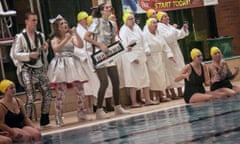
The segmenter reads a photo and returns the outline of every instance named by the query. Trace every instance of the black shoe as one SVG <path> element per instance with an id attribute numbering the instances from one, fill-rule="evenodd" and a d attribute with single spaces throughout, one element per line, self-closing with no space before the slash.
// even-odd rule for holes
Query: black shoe
<path id="1" fill-rule="evenodd" d="M 41 114 L 40 122 L 40 126 L 45 126 L 49 124 L 50 122 L 49 118 L 49 114 Z"/>

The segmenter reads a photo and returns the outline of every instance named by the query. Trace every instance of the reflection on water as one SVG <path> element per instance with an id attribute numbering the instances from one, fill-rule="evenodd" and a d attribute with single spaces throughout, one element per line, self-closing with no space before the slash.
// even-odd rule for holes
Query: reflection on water
<path id="1" fill-rule="evenodd" d="M 50 144 L 86 144 L 90 143 L 97 144 L 107 143 L 112 144 L 162 144 L 177 143 L 181 144 L 190 143 L 236 143 L 240 140 L 239 136 L 240 126 L 239 120 L 240 116 L 240 96 L 237 97 L 223 100 L 217 100 L 202 104 L 182 106 L 151 113 L 130 118 L 123 119 L 79 129 L 43 136 L 43 143 Z"/>

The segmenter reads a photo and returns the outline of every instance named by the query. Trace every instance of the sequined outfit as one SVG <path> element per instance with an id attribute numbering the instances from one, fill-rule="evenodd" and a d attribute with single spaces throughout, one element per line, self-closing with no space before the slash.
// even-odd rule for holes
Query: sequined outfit
<path id="1" fill-rule="evenodd" d="M 17 68 L 17 73 L 19 81 L 20 84 L 25 88 L 26 94 L 26 105 L 25 103 L 26 108 L 27 116 L 31 118 L 32 116 L 32 106 L 34 102 L 36 94 L 36 89 L 35 85 L 38 84 L 38 88 L 40 91 L 42 95 L 41 116 L 40 125 L 44 125 L 49 123 L 48 113 L 49 114 L 50 107 L 52 95 L 51 94 L 51 90 L 49 85 L 49 81 L 46 75 L 47 58 L 48 51 L 41 50 L 41 54 L 38 59 L 37 59 L 35 64 L 28 64 L 31 60 L 29 54 L 31 51 L 31 49 L 37 48 L 39 49 L 42 45 L 41 40 L 37 37 L 35 36 L 36 41 L 32 40 L 29 36 L 29 43 L 30 47 L 29 49 L 28 43 L 26 39 L 23 34 L 23 33 L 27 33 L 26 32 L 25 28 L 22 33 L 17 34 L 14 42 L 11 49 L 10 55 L 13 61 Z M 36 35 L 40 35 L 42 38 L 44 43 L 44 35 L 36 30 Z M 46 121 L 44 120 L 41 119 L 45 119 L 46 118 Z"/>

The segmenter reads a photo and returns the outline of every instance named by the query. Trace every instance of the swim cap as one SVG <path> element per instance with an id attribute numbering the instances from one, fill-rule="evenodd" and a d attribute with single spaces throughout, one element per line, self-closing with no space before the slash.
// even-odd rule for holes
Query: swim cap
<path id="1" fill-rule="evenodd" d="M 202 55 L 201 51 L 199 49 L 195 48 L 193 48 L 190 53 L 192 60 L 197 56 L 200 55 Z"/>
<path id="2" fill-rule="evenodd" d="M 167 13 L 160 11 L 157 13 L 157 20 L 160 21 L 161 21 L 163 16 L 167 14 Z"/>
<path id="3" fill-rule="evenodd" d="M 212 46 L 210 52 L 211 58 L 215 53 L 220 52 L 221 52 L 219 48 L 214 46 L 213 48 Z"/>
<path id="4" fill-rule="evenodd" d="M 93 21 L 93 17 L 92 16 L 88 16 L 87 19 L 87 24 L 88 26 L 91 25 L 92 21 Z"/>
<path id="5" fill-rule="evenodd" d="M 88 14 L 84 11 L 80 11 L 77 16 L 77 21 L 79 21 L 84 19 L 88 17 Z"/>
<path id="6" fill-rule="evenodd" d="M 157 20 L 154 18 L 150 18 L 146 21 L 146 25 L 149 26 L 151 23 L 152 22 Z"/>
<path id="7" fill-rule="evenodd" d="M 11 81 L 6 79 L 4 81 L 3 79 L 0 83 L 0 91 L 1 93 L 5 93 L 7 89 L 10 85 L 15 84 Z"/>
<path id="8" fill-rule="evenodd" d="M 123 16 L 123 20 L 124 24 L 125 24 L 129 16 L 133 14 L 129 13 L 125 13 Z"/>
<path id="9" fill-rule="evenodd" d="M 147 17 L 149 18 L 154 14 L 152 13 L 156 13 L 157 12 L 153 9 L 149 9 L 146 13 Z"/>

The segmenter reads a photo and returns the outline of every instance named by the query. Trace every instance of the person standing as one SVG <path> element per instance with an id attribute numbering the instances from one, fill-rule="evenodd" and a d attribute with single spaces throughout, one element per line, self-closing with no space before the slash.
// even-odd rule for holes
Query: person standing
<path id="1" fill-rule="evenodd" d="M 148 20 L 150 18 L 155 18 L 157 21 L 157 12 L 153 9 L 148 9 L 146 13 L 147 19 Z M 143 31 L 146 31 L 146 28 L 149 27 L 145 24 L 143 28 Z"/>
<path id="2" fill-rule="evenodd" d="M 84 90 L 86 94 L 86 108 L 87 108 L 89 112 L 93 111 L 95 110 L 91 107 L 95 107 L 96 100 L 97 96 L 97 92 L 96 89 L 98 89 L 100 85 L 99 81 L 98 83 L 98 78 L 93 67 L 91 59 L 92 51 L 92 45 L 86 41 L 84 40 L 83 41 L 83 48 L 79 48 L 75 47 L 74 52 L 76 55 L 80 57 L 82 64 L 82 65 L 86 72 L 89 78 L 88 83 L 87 82 L 84 86 Z M 84 39 L 84 37 L 84 36 L 87 31 L 88 27 L 91 23 L 88 24 L 88 20 L 90 16 L 85 12 L 84 11 L 80 11 L 77 16 L 78 21 L 77 28 L 76 27 L 77 32 L 82 39 Z M 105 106 L 106 104 L 105 110 L 109 112 L 109 111 L 113 111 L 114 109 L 112 105 L 112 90 L 111 92 L 112 87 L 110 83 L 105 94 Z M 111 80 L 108 77 L 109 81 Z"/>
<path id="3" fill-rule="evenodd" d="M 178 42 L 178 40 L 182 39 L 189 35 L 188 26 L 188 24 L 184 23 L 181 29 L 177 29 L 177 25 L 176 24 L 172 25 L 170 23 L 170 19 L 167 13 L 165 12 L 159 11 L 157 14 L 157 18 L 159 22 L 158 25 L 158 29 L 166 41 L 168 45 L 171 49 L 173 53 L 176 63 L 174 63 L 171 61 L 167 60 L 168 66 L 167 64 L 167 69 L 170 80 L 170 84 L 168 88 L 167 90 L 166 88 L 166 94 L 167 96 L 173 98 L 171 99 L 176 99 L 183 96 L 182 89 L 183 85 L 184 85 L 183 81 L 175 82 L 174 79 L 184 66 L 185 65 L 183 56 L 180 48 Z M 175 92 L 175 88 L 177 88 L 178 94 L 178 96 Z M 171 91 L 171 96 L 170 94 Z"/>
<path id="4" fill-rule="evenodd" d="M 150 96 L 153 101 L 154 97 L 155 96 L 156 99 L 161 99 L 158 101 L 163 102 L 167 102 L 171 100 L 172 99 L 165 96 L 164 95 L 163 89 L 158 92 L 157 92 L 159 96 L 156 96 L 155 94 L 157 93 L 155 92 L 154 91 L 150 89 Z M 146 15 L 148 19 L 153 18 L 157 20 L 157 12 L 153 9 L 148 9 L 146 13 Z M 148 27 L 146 24 L 143 29 L 143 32 L 148 31 Z M 160 40 L 161 41 L 162 41 L 161 37 Z"/>
<path id="5" fill-rule="evenodd" d="M 123 69 L 123 73 L 121 74 L 124 80 L 123 82 L 123 86 L 129 88 L 130 88 L 130 96 L 133 108 L 142 106 L 137 103 L 136 96 L 136 91 L 138 88 L 142 88 L 145 99 L 145 103 L 146 105 L 150 105 L 155 104 L 150 98 L 149 91 L 149 84 L 150 86 L 149 76 L 146 64 L 146 57 L 149 53 L 149 49 L 144 42 L 144 39 L 143 34 L 141 30 L 138 26 L 134 26 L 136 25 L 134 15 L 130 13 L 125 13 L 123 17 L 123 20 L 124 24 L 120 29 L 119 35 L 124 48 L 126 48 L 126 52 L 122 56 Z"/>
<path id="6" fill-rule="evenodd" d="M 94 18 L 92 23 L 88 29 L 88 31 L 85 35 L 84 39 L 93 45 L 94 49 L 93 48 L 93 52 L 100 51 L 100 50 L 105 53 L 109 52 L 108 51 L 108 46 L 114 42 L 115 42 L 116 31 L 114 26 L 108 18 L 111 14 L 112 13 L 111 8 L 111 6 L 105 3 L 102 3 L 94 10 L 93 17 Z M 100 82 L 100 86 L 98 90 L 97 108 L 96 115 L 96 119 L 104 119 L 109 118 L 104 111 L 102 107 L 105 93 L 108 86 L 108 77 L 106 76 L 109 76 L 112 84 L 113 89 L 112 89 L 114 100 L 115 108 L 115 114 L 119 115 L 120 114 L 128 114 L 129 112 L 122 108 L 120 104 L 119 93 L 120 95 L 119 79 L 117 67 L 115 63 L 113 62 L 109 62 L 111 63 L 107 63 L 100 67 L 96 67 L 96 71 L 98 78 Z M 94 38 L 91 37 L 93 36 Z"/>
<path id="7" fill-rule="evenodd" d="M 17 68 L 17 73 L 19 82 L 24 88 L 26 92 L 26 106 L 25 104 L 27 115 L 31 120 L 32 116 L 32 108 L 36 95 L 36 91 L 35 84 L 39 84 L 39 89 L 42 95 L 41 115 L 40 124 L 41 126 L 45 126 L 50 123 L 49 120 L 49 113 L 52 95 L 51 90 L 49 85 L 49 81 L 46 74 L 46 69 L 48 64 L 47 60 L 48 48 L 48 44 L 45 40 L 44 34 L 38 31 L 37 30 L 38 18 L 35 13 L 27 12 L 25 15 L 25 29 L 21 33 L 17 34 L 14 42 L 11 49 L 11 57 L 13 61 Z"/>
<path id="8" fill-rule="evenodd" d="M 143 34 L 144 38 L 144 40 L 147 44 L 150 50 L 150 54 L 147 58 L 147 64 L 150 80 L 150 95 L 156 96 L 156 101 L 160 102 L 164 101 L 162 99 L 168 100 L 166 99 L 168 98 L 163 98 L 162 93 L 167 87 L 169 84 L 169 79 L 166 70 L 166 65 L 167 65 L 166 61 L 163 56 L 165 56 L 169 59 L 175 63 L 171 49 L 167 44 L 164 38 L 162 37 L 157 28 L 157 19 L 153 18 L 149 18 L 146 23 L 146 27 Z"/>
<path id="9" fill-rule="evenodd" d="M 92 113 L 93 111 L 93 103 L 94 97 L 92 96 L 97 96 L 94 90 L 95 86 L 95 83 L 93 83 L 97 80 L 97 76 L 94 75 L 94 70 L 92 67 L 92 65 L 90 59 L 90 54 L 88 54 L 88 48 L 92 46 L 84 40 L 83 42 L 83 46 L 82 48 L 74 47 L 74 52 L 80 59 L 83 67 L 87 74 L 89 78 L 88 83 L 84 84 L 84 89 L 86 97 L 84 102 L 88 113 Z M 83 39 L 88 27 L 87 20 L 89 16 L 88 16 L 87 12 L 83 11 L 80 11 L 77 15 L 77 21 L 78 21 L 76 29 L 77 34 Z"/>
<path id="10" fill-rule="evenodd" d="M 36 127 L 35 126 L 31 120 L 27 117 L 23 102 L 22 102 L 19 98 L 15 97 L 16 92 L 16 88 L 14 83 L 9 80 L 5 79 L 0 82 L 0 91 L 3 95 L 3 97 L 0 101 L 0 130 L 2 130 L 8 133 L 13 142 L 26 142 L 24 143 L 31 142 L 29 143 L 35 142 L 39 142 L 41 139 L 41 134 L 40 130 Z"/>
<path id="11" fill-rule="evenodd" d="M 59 14 L 57 17 L 49 20 L 51 24 L 52 31 L 51 35 L 52 35 L 51 45 L 54 52 L 55 56 L 51 61 L 49 65 L 47 74 L 51 83 L 56 85 L 55 87 L 57 94 L 55 102 L 55 112 L 56 124 L 58 127 L 63 125 L 64 123 L 62 118 L 63 104 L 66 93 L 67 86 L 69 85 L 73 86 L 77 99 L 77 115 L 78 121 L 84 120 L 88 120 L 86 113 L 85 104 L 84 105 L 85 99 L 85 95 L 84 90 L 83 83 L 89 81 L 85 71 L 82 66 L 79 57 L 74 55 L 74 46 L 79 48 L 83 48 L 83 41 L 77 33 L 75 27 L 70 29 L 68 24 L 66 20 Z"/>

